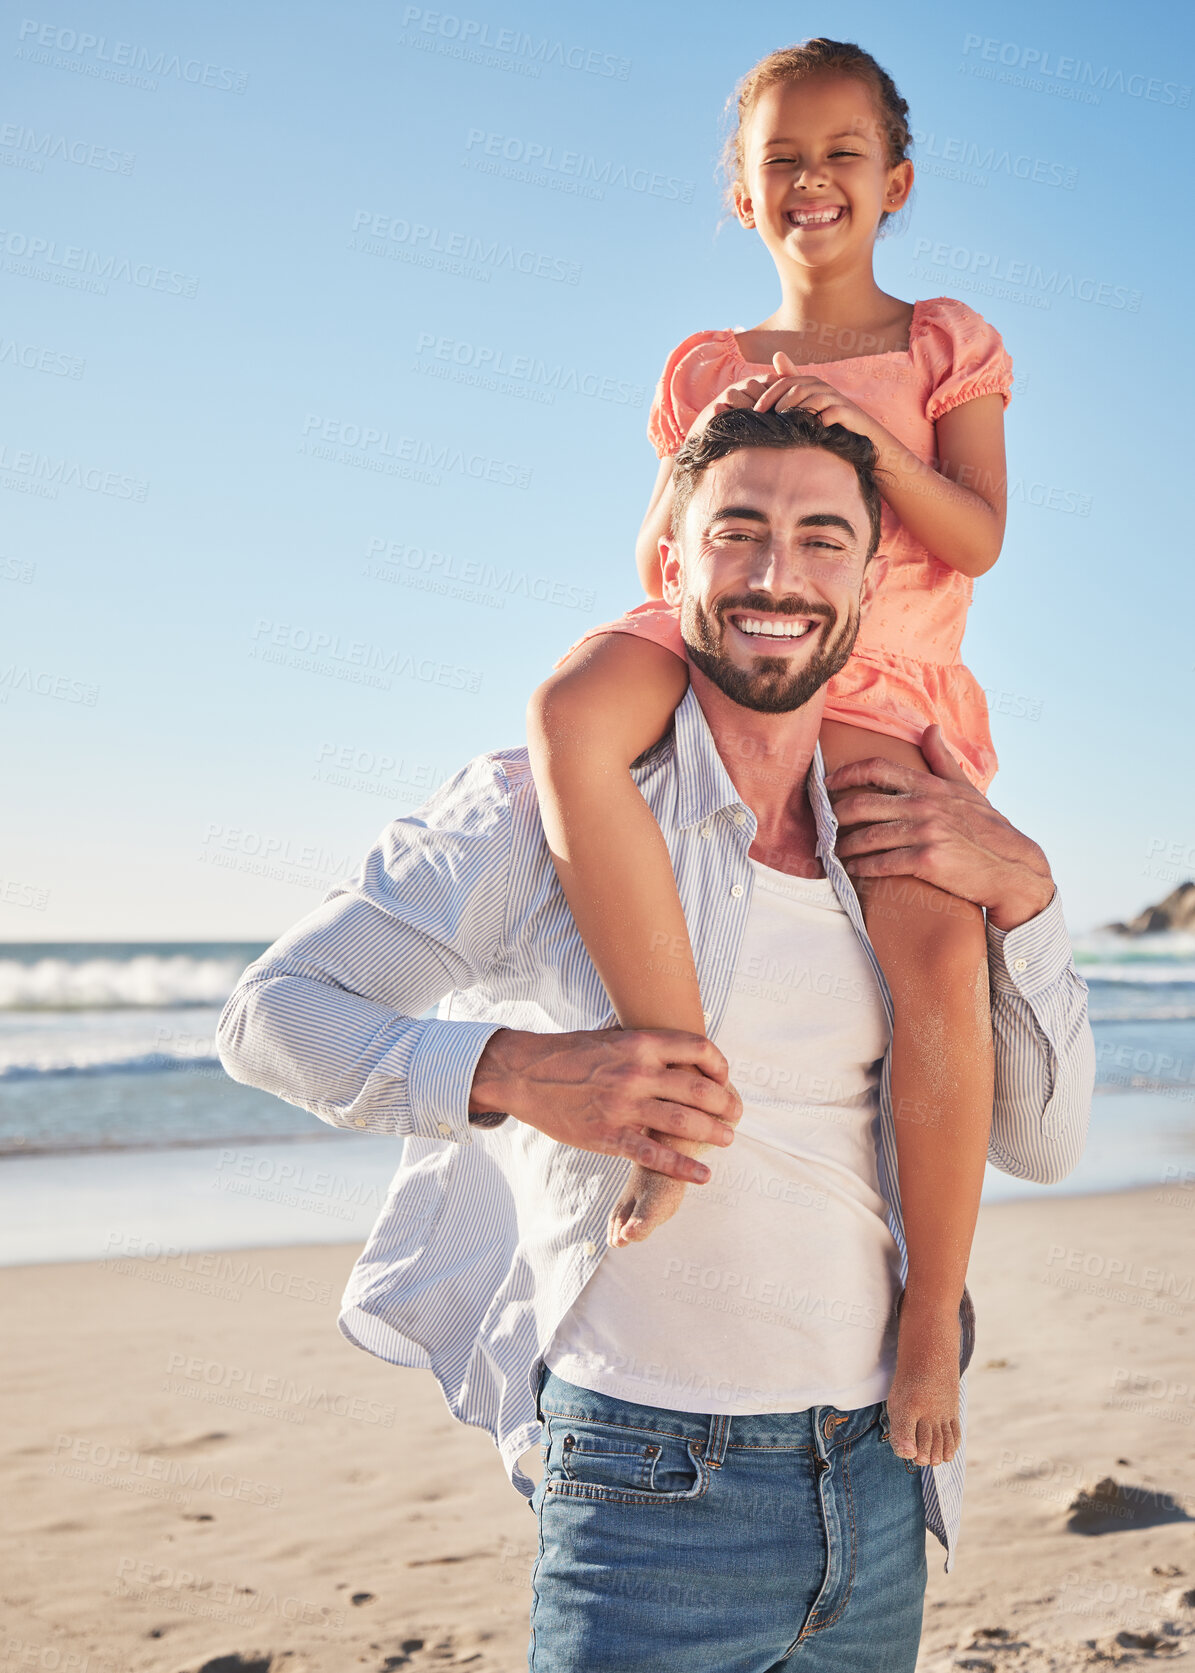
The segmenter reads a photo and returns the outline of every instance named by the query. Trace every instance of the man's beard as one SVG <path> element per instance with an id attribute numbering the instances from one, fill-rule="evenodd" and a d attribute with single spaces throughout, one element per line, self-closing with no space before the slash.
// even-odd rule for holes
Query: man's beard
<path id="1" fill-rule="evenodd" d="M 777 600 L 763 594 L 746 593 L 735 598 L 720 600 L 712 617 L 692 594 L 685 594 L 681 602 L 680 621 L 682 636 L 692 662 L 731 700 L 744 708 L 773 713 L 789 712 L 803 706 L 846 662 L 856 639 L 860 619 L 857 605 L 809 661 L 794 669 L 790 658 L 760 654 L 751 668 L 741 668 L 724 652 L 725 615 L 733 610 L 808 617 L 832 622 L 836 619 L 829 607 L 793 597 Z M 811 634 L 825 631 L 816 625 L 809 630 Z"/>

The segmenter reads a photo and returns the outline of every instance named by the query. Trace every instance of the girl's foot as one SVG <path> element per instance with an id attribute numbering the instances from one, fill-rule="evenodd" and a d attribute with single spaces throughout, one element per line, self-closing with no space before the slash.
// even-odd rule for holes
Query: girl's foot
<path id="1" fill-rule="evenodd" d="M 922 1307 L 908 1303 L 907 1293 L 900 1300 L 896 1370 L 887 1400 L 890 1440 L 894 1453 L 924 1467 L 951 1461 L 962 1438 L 958 1416 L 960 1337 L 958 1307 Z"/>
<path id="2" fill-rule="evenodd" d="M 608 1228 L 608 1246 L 615 1247 L 646 1239 L 654 1229 L 672 1217 L 684 1198 L 685 1182 L 635 1164 L 622 1199 L 611 1212 Z"/>

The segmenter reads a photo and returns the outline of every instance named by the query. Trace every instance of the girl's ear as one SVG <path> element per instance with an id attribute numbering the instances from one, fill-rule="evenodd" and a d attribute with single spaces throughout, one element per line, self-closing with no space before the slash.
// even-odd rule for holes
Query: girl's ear
<path id="1" fill-rule="evenodd" d="M 894 213 L 901 209 L 907 201 L 912 188 L 914 177 L 914 168 L 911 161 L 904 160 L 890 171 L 884 197 L 883 208 L 886 212 Z"/>
<path id="2" fill-rule="evenodd" d="M 754 215 L 750 199 L 742 182 L 735 181 L 732 189 L 735 212 L 740 224 L 746 228 L 753 229 L 755 225 Z"/>

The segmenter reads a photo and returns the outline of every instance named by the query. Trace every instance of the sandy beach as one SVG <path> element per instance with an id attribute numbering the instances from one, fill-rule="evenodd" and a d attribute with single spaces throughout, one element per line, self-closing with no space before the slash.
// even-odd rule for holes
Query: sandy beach
<path id="1" fill-rule="evenodd" d="M 430 1374 L 394 1370 L 351 1348 L 334 1328 L 338 1299 L 356 1244 L 0 1269 L 5 1342 L 3 1496 L 7 1534 L 0 1668 L 109 1673 L 305 1673 L 467 1666 L 483 1673 L 524 1669 L 535 1519 L 507 1482 L 489 1438 L 454 1423 Z M 1175 1185 L 1102 1196 L 1043 1198 L 984 1206 L 971 1273 L 980 1329 L 970 1384 L 970 1459 L 963 1539 L 954 1574 L 943 1574 L 941 1548 L 932 1540 L 921 1669 L 1056 1669 L 1174 1659 L 1195 1639 L 1195 1187 Z M 1067 1513 L 1083 1489 L 1091 1502 L 1086 1513 Z"/>

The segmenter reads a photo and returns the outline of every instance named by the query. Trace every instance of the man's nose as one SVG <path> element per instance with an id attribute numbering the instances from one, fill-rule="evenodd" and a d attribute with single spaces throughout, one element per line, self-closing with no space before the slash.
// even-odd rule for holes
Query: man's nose
<path id="1" fill-rule="evenodd" d="M 773 539 L 757 552 L 749 576 L 749 584 L 758 589 L 778 595 L 800 592 L 816 585 L 818 578 L 816 563 L 796 544 L 789 545 L 782 539 Z"/>

